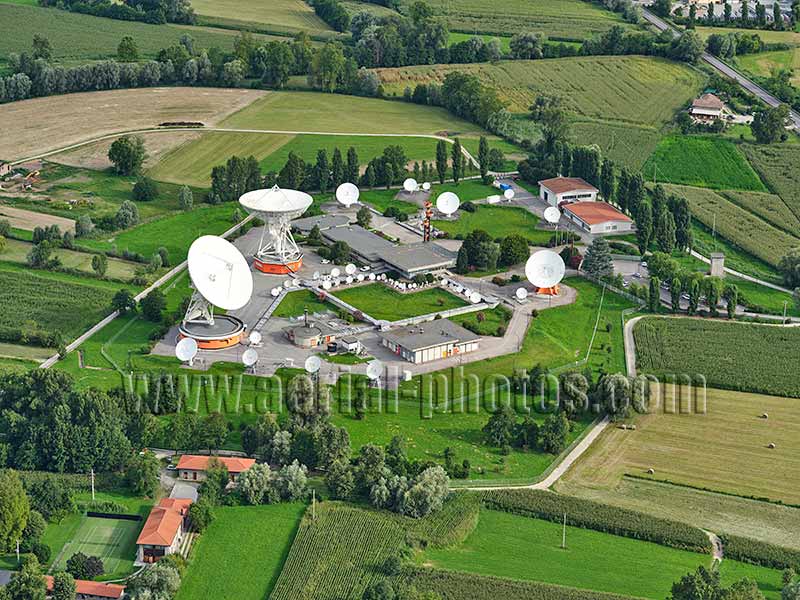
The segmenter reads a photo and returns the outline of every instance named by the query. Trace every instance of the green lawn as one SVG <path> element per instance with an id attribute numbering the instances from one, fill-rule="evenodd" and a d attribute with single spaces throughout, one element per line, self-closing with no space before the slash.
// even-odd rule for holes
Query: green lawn
<path id="1" fill-rule="evenodd" d="M 327 302 L 320 301 L 314 293 L 309 290 L 300 290 L 288 293 L 283 299 L 278 307 L 272 316 L 285 318 L 302 316 L 306 308 L 310 314 L 324 312 L 337 311 L 336 307 Z"/>
<path id="2" fill-rule="evenodd" d="M 447 233 L 453 238 L 463 238 L 476 229 L 484 230 L 493 238 L 497 239 L 513 234 L 521 235 L 534 245 L 545 245 L 553 234 L 551 230 L 541 230 L 537 229 L 540 219 L 525 208 L 493 205 L 477 205 L 475 213 L 464 210 L 457 211 L 455 220 L 433 220 L 433 226 Z"/>
<path id="3" fill-rule="evenodd" d="M 651 543 L 569 526 L 566 531 L 567 547 L 562 550 L 562 527 L 558 524 L 497 511 L 483 509 L 476 528 L 459 546 L 445 549 L 427 549 L 417 560 L 439 568 L 525 580 L 530 580 L 659 600 L 668 596 L 672 583 L 700 566 L 710 567 L 710 556 L 670 548 Z M 723 582 L 728 585 L 745 576 L 755 579 L 763 593 L 771 600 L 780 599 L 780 572 L 727 560 L 722 561 L 721 570 Z"/>
<path id="4" fill-rule="evenodd" d="M 0 357 L 0 375 L 15 373 L 22 373 L 37 367 L 39 363 L 38 362 L 22 359 L 7 357 Z"/>
<path id="5" fill-rule="evenodd" d="M 671 136 L 661 140 L 653 153 L 642 168 L 645 179 L 664 182 L 719 189 L 735 189 L 767 192 L 761 180 L 734 143 L 723 138 L 708 136 Z"/>
<path id="6" fill-rule="evenodd" d="M 465 326 L 468 324 L 476 328 L 479 335 L 486 336 L 497 336 L 501 327 L 504 332 L 511 317 L 511 311 L 506 307 L 501 305 L 493 309 L 477 312 L 469 313 L 453 319 L 456 322 Z"/>
<path id="7" fill-rule="evenodd" d="M 390 207 L 395 207 L 402 213 L 411 215 L 416 213 L 422 209 L 415 203 L 394 199 L 398 192 L 395 188 L 390 190 L 362 190 L 360 196 L 359 201 L 369 205 L 383 213 Z"/>
<path id="8" fill-rule="evenodd" d="M 301 503 L 286 503 L 273 505 L 249 507 L 218 507 L 214 509 L 214 520 L 198 540 L 192 550 L 191 559 L 176 600 L 195 600 L 199 598 L 212 598 L 216 600 L 262 600 L 270 595 L 285 561 L 306 506 Z"/>
<path id="9" fill-rule="evenodd" d="M 132 571 L 136 550 L 135 542 L 142 527 L 142 522 L 117 519 L 110 519 L 91 517 L 83 517 L 77 529 L 65 546 L 63 553 L 55 568 L 60 570 L 65 568 L 66 562 L 72 555 L 78 552 L 82 552 L 87 555 L 100 557 L 104 563 L 105 572 L 101 579 L 110 580 L 128 575 Z"/>
<path id="10" fill-rule="evenodd" d="M 436 313 L 468 305 L 466 301 L 440 288 L 431 288 L 420 291 L 402 294 L 393 290 L 382 284 L 375 283 L 336 291 L 334 295 L 338 298 L 350 304 L 371 317 L 380 320 L 396 321 L 418 316 Z"/>
<path id="11" fill-rule="evenodd" d="M 94 255 L 86 252 L 81 252 L 60 248 L 52 251 L 52 256 L 58 258 L 64 268 L 77 270 L 93 275 L 92 260 Z M 4 250 L 0 254 L 0 260 L 26 265 L 27 256 L 33 247 L 32 243 L 17 240 L 9 239 Z M 105 277 L 127 281 L 133 277 L 137 268 L 142 265 L 109 257 L 107 264 L 108 266 Z"/>

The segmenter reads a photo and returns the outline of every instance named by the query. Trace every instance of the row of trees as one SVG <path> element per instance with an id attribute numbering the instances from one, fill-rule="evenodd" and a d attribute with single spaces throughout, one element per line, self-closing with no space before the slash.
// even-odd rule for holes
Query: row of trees
<path id="1" fill-rule="evenodd" d="M 152 24 L 176 23 L 187 24 L 196 24 L 197 18 L 188 0 L 124 0 L 120 2 L 113 2 L 109 0 L 38 0 L 39 6 L 55 8 L 102 17 L 130 21 L 139 21 Z"/>
<path id="2" fill-rule="evenodd" d="M 675 10 L 674 17 L 677 22 L 686 24 L 686 26 L 692 28 L 701 20 L 703 24 L 708 26 L 771 29 L 777 30 L 792 29 L 800 19 L 800 1 L 794 0 L 785 20 L 780 3 L 776 2 L 772 3 L 770 20 L 767 7 L 758 0 L 752 3 L 748 0 L 744 0 L 740 3 L 738 14 L 734 15 L 734 4 L 727 0 L 723 0 L 721 14 L 712 8 L 715 6 L 710 4 L 703 19 L 698 19 L 696 5 L 690 5 L 686 11 L 681 6 Z M 652 8 L 655 13 L 664 17 L 669 17 L 672 5 L 671 0 L 656 0 Z"/>

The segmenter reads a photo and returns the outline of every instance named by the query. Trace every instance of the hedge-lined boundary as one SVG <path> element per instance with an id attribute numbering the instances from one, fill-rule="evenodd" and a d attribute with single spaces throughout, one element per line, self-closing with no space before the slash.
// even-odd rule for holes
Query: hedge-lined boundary
<path id="1" fill-rule="evenodd" d="M 800 551 L 787 548 L 768 543 L 728 534 L 720 534 L 725 558 L 776 569 L 793 568 L 800 571 Z"/>
<path id="2" fill-rule="evenodd" d="M 426 568 L 410 568 L 403 571 L 403 577 L 412 585 L 421 591 L 437 593 L 444 600 L 542 600 L 629 600 L 633 597 L 580 589 L 538 582 L 513 580 L 498 577 L 476 575 L 467 573 Z"/>
<path id="3" fill-rule="evenodd" d="M 526 489 L 516 490 L 497 490 L 483 493 L 484 505 L 488 508 L 561 523 L 566 512 L 567 521 L 569 525 L 630 538 L 647 541 L 674 548 L 703 553 L 711 553 L 712 547 L 707 535 L 700 529 L 687 524 L 660 518 L 621 508 L 613 507 L 588 500 L 554 493 L 549 491 Z"/>

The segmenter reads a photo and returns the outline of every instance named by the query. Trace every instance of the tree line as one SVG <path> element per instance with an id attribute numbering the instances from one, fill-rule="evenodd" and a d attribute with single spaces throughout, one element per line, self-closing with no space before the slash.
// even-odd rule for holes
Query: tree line
<path id="1" fill-rule="evenodd" d="M 152 24 L 176 23 L 192 25 L 196 23 L 197 18 L 188 0 L 124 0 L 120 2 L 113 2 L 109 0 L 38 0 L 38 5 L 42 7 L 62 9 L 73 12 L 127 21 L 137 21 Z"/>

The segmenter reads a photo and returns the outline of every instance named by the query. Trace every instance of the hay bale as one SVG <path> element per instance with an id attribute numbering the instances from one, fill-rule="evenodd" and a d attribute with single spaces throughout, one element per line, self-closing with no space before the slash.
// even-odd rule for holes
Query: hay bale
<path id="1" fill-rule="evenodd" d="M 764 412 L 761 416 L 762 419 L 768 419 L 769 417 L 768 413 Z"/>
<path id="2" fill-rule="evenodd" d="M 776 448 L 776 444 L 774 443 L 769 443 L 768 446 L 769 449 L 774 449 Z"/>
<path id="3" fill-rule="evenodd" d="M 652 475 L 656 474 L 655 473 L 655 470 L 653 468 L 649 468 L 647 471 L 647 474 Z"/>
<path id="4" fill-rule="evenodd" d="M 634 424 L 632 424 L 628 426 L 628 429 L 632 431 L 636 431 L 637 430 L 637 426 Z"/>
<path id="5" fill-rule="evenodd" d="M 623 423 L 618 426 L 619 429 L 623 430 L 627 430 L 627 425 Z"/>

